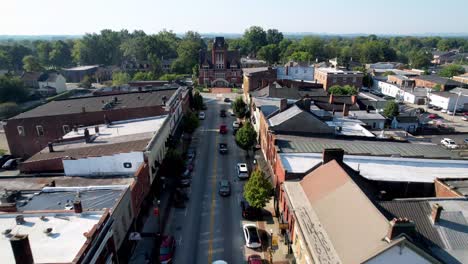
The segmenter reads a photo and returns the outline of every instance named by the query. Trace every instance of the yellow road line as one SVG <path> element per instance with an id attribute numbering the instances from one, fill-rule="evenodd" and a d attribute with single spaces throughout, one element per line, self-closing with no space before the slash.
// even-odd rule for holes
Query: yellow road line
<path id="1" fill-rule="evenodd" d="M 212 191 L 210 215 L 210 237 L 209 241 L 208 260 L 208 264 L 212 264 L 213 250 L 213 238 L 214 234 L 215 208 L 216 191 L 217 171 L 217 156 L 218 156 L 216 152 L 217 151 L 218 139 L 219 134 L 216 135 L 215 144 L 215 152 L 213 165 L 212 182 Z"/>

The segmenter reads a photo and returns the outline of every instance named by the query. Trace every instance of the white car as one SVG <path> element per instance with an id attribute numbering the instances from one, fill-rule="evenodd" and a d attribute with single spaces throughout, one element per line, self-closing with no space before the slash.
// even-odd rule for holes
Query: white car
<path id="1" fill-rule="evenodd" d="M 237 170 L 238 178 L 243 179 L 245 179 L 249 177 L 248 169 L 247 168 L 247 164 L 245 163 L 238 163 L 236 167 Z"/>
<path id="2" fill-rule="evenodd" d="M 199 117 L 200 120 L 204 120 L 205 118 L 205 113 L 204 112 L 200 112 L 198 117 Z"/>
<path id="3" fill-rule="evenodd" d="M 240 123 L 238 121 L 234 121 L 232 127 L 233 125 L 233 129 L 238 129 L 240 127 Z"/>
<path id="4" fill-rule="evenodd" d="M 448 138 L 444 138 L 441 140 L 441 144 L 448 148 L 453 149 L 457 148 L 458 147 L 457 145 L 452 139 Z"/>
<path id="5" fill-rule="evenodd" d="M 462 116 L 461 120 L 462 119 L 464 121 L 468 121 L 468 116 Z"/>
<path id="6" fill-rule="evenodd" d="M 447 109 L 442 109 L 441 112 L 443 113 L 447 113 Z"/>
<path id="7" fill-rule="evenodd" d="M 254 249 L 259 248 L 262 246 L 260 237 L 258 231 L 258 230 L 255 224 L 245 224 L 243 227 L 244 236 L 246 243 L 246 247 Z"/>

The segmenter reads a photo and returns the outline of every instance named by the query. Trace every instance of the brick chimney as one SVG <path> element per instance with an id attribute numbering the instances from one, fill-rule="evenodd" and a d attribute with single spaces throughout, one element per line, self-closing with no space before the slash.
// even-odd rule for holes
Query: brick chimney
<path id="1" fill-rule="evenodd" d="M 17 212 L 17 209 L 16 202 L 11 202 L 13 203 L 1 203 L 0 206 L 0 212 Z"/>
<path id="2" fill-rule="evenodd" d="M 28 237 L 28 235 L 21 235 L 17 234 L 10 239 L 10 242 L 14 257 L 17 264 L 33 264 L 34 262 L 30 245 Z"/>
<path id="3" fill-rule="evenodd" d="M 443 209 L 443 207 L 437 203 L 432 205 L 431 218 L 433 224 L 435 224 L 439 222 L 441 213 Z"/>
<path id="4" fill-rule="evenodd" d="M 284 67 L 287 68 L 285 70 L 285 74 L 288 75 L 289 71 L 289 66 Z"/>
<path id="5" fill-rule="evenodd" d="M 329 104 L 333 104 L 334 102 L 334 95 L 332 94 L 330 94 L 329 99 Z"/>
<path id="6" fill-rule="evenodd" d="M 390 221 L 390 224 L 386 238 L 389 241 L 391 241 L 397 237 L 403 234 L 406 234 L 407 236 L 411 236 L 414 234 L 415 230 L 415 226 L 414 222 L 406 218 L 394 218 L 394 219 Z"/>
<path id="7" fill-rule="evenodd" d="M 77 200 L 73 202 L 74 212 L 77 213 L 81 213 L 83 212 L 81 200 Z"/>
<path id="8" fill-rule="evenodd" d="M 336 160 L 337 162 L 342 163 L 343 161 L 344 154 L 344 150 L 342 149 L 336 148 L 338 149 L 324 149 L 323 152 L 323 156 L 322 154 L 323 159 L 322 164 L 325 164 L 332 160 Z"/>
<path id="9" fill-rule="evenodd" d="M 50 153 L 54 152 L 53 143 L 51 142 L 48 143 L 48 148 Z"/>
<path id="10" fill-rule="evenodd" d="M 85 142 L 88 143 L 92 142 L 91 141 L 90 138 L 90 134 L 88 129 L 86 128 L 85 127 L 84 134 Z"/>
<path id="11" fill-rule="evenodd" d="M 356 95 L 352 95 L 351 98 L 351 103 L 352 105 L 356 104 L 357 100 L 357 96 Z"/>
<path id="12" fill-rule="evenodd" d="M 343 116 L 348 116 L 349 114 L 349 105 L 345 104 L 343 104 Z"/>
<path id="13" fill-rule="evenodd" d="M 283 98 L 280 100 L 280 112 L 282 112 L 287 109 L 288 104 L 287 99 Z"/>

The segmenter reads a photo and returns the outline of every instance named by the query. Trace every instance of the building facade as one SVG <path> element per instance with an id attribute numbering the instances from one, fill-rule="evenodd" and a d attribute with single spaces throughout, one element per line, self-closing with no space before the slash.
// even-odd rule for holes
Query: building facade
<path id="1" fill-rule="evenodd" d="M 316 68 L 314 72 L 314 80 L 317 82 L 322 83 L 325 90 L 327 90 L 331 87 L 335 85 L 343 86 L 348 85 L 359 89 L 362 87 L 363 79 L 363 73 L 355 71 L 350 71 L 338 70 L 334 68 Z"/>
<path id="2" fill-rule="evenodd" d="M 198 80 L 199 84 L 214 87 L 224 87 L 239 86 L 242 82 L 242 73 L 240 59 L 240 54 L 238 50 L 228 50 L 228 46 L 223 37 L 216 37 L 213 42 L 213 46 L 211 51 L 201 50 L 199 56 L 199 73 Z"/>

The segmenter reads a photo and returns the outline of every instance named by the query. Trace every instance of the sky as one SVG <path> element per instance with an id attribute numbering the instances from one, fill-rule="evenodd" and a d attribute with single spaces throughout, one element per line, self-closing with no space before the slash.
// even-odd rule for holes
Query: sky
<path id="1" fill-rule="evenodd" d="M 303 32 L 337 34 L 363 33 L 368 34 L 399 34 L 403 35 L 433 33 L 468 33 L 468 0 L 460 0 L 320 0 L 199 0 L 74 0 L 0 0 L 0 35 L 80 35 L 86 33 L 98 32 L 103 29 L 122 30 L 143 30 L 147 33 L 156 33 L 164 29 L 180 33 L 192 30 L 202 33 L 243 33 L 245 29 L 256 24 L 266 29 L 275 28 L 283 32 Z"/>

